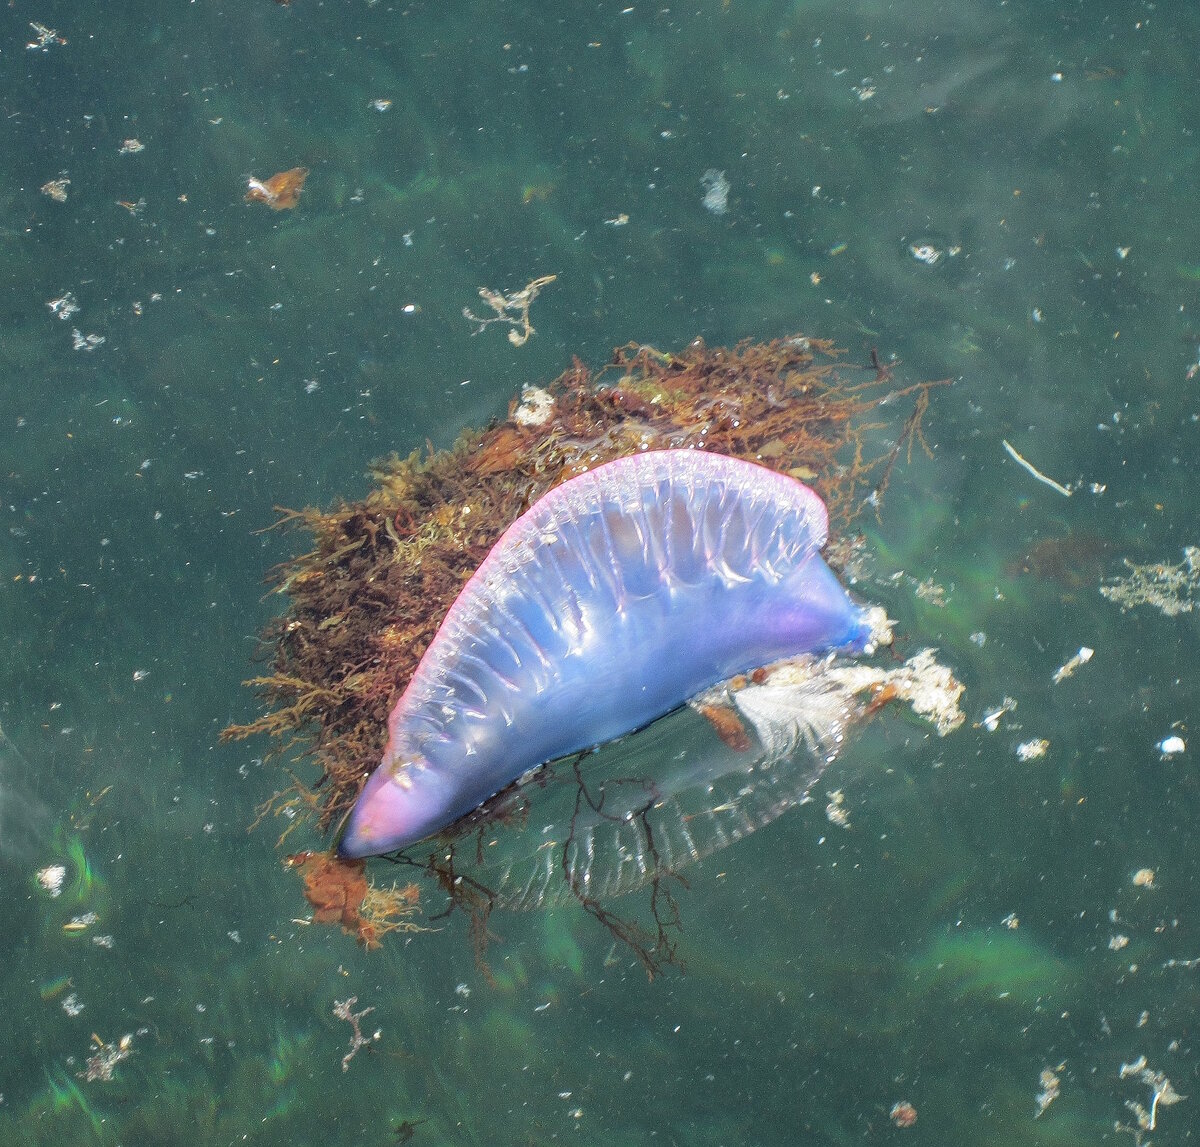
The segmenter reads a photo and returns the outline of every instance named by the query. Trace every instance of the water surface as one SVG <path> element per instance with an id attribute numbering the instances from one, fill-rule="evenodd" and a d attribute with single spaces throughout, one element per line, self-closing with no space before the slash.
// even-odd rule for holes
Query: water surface
<path id="1" fill-rule="evenodd" d="M 389 1143 L 411 1130 L 413 1143 L 828 1144 L 867 1140 L 1018 1145 L 1096 1141 L 1150 1108 L 1153 1084 L 1118 1070 L 1142 1055 L 1185 1096 L 1200 1089 L 1190 1020 L 1200 971 L 1179 963 L 1200 956 L 1195 820 L 1196 614 L 1119 609 L 1097 591 L 1122 560 L 1177 562 L 1196 536 L 1198 298 L 1196 14 L 1186 7 L 1127 2 L 612 5 L 317 3 L 73 4 L 19 0 L 0 16 L 0 417 L 4 437 L 0 689 L 0 894 L 5 910 L 0 1135 L 6 1143 Z M 968 726 L 943 740 L 902 717 L 880 719 L 843 753 L 813 802 L 688 872 L 678 971 L 655 980 L 573 906 L 494 919 L 490 985 L 477 968 L 463 919 L 367 954 L 340 932 L 295 924 L 308 910 L 273 846 L 281 824 L 246 830 L 283 778 L 218 730 L 257 711 L 246 689 L 258 629 L 281 607 L 260 580 L 300 539 L 257 532 L 287 507 L 361 495 L 371 457 L 450 443 L 459 429 L 502 414 L 513 392 L 631 340 L 670 348 L 801 332 L 834 338 L 860 361 L 876 346 L 905 382 L 948 377 L 925 421 L 934 455 L 896 471 L 881 518 L 865 517 L 872 571 L 860 591 L 887 606 L 908 652 L 932 643 L 967 685 Z M 508 291 L 556 273 L 532 311 L 537 333 L 522 348 L 462 318 L 483 286 Z M 295 212 L 243 204 L 246 176 L 312 169 Z M 133 1049 L 106 1082 L 81 1079 L 94 1035 L 111 1046 L 129 1032 Z M 1156 1107 L 1155 1143 L 1187 1139 L 1195 1101 Z M 370 1045 L 341 1070 L 351 1031 L 332 1009 L 354 995 Z M 55 861 L 70 869 L 60 898 L 40 891 L 33 874 Z M 1002 441 L 1074 493 L 1066 498 L 1014 464 Z M 844 791 L 850 828 L 825 820 L 826 789 Z M 1096 656 L 1059 685 L 1051 675 L 1084 645 Z M 993 731 L 970 726 L 1009 697 L 1018 702 Z M 910 1131 L 888 1121 L 899 1099 L 919 1111 Z M 1043 737 L 1046 756 L 1021 762 L 1016 746 Z M 1156 745 L 1174 733 L 1189 747 L 1165 760 Z M 1047 1069 L 1061 1092 L 1037 1115 Z M 61 319 L 49 305 L 69 293 L 79 311 Z M 92 911 L 98 921 L 76 934 L 61 925 Z M 38 188 L 69 178 L 61 204 Z"/>

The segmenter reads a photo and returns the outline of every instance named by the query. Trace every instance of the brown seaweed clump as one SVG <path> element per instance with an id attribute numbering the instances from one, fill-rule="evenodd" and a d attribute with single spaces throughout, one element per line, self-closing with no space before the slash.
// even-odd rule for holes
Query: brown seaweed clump
<path id="1" fill-rule="evenodd" d="M 1114 546 L 1111 540 L 1090 533 L 1073 531 L 1064 535 L 1038 539 L 1020 559 L 1009 564 L 1005 570 L 1011 574 L 1031 574 L 1040 579 L 1054 582 L 1066 590 L 1075 590 L 1093 586 L 1101 580 L 1112 556 Z"/>
<path id="2" fill-rule="evenodd" d="M 390 457 L 373 466 L 374 487 L 364 499 L 324 509 L 283 510 L 278 525 L 298 526 L 312 536 L 312 548 L 270 572 L 275 591 L 287 599 L 287 609 L 262 635 L 271 670 L 249 681 L 266 703 L 264 715 L 223 731 L 227 741 L 264 733 L 274 739 L 274 756 L 294 755 L 304 771 L 290 770 L 291 782 L 259 811 L 290 819 L 281 839 L 302 822 L 326 836 L 338 826 L 383 753 L 388 715 L 455 597 L 506 527 L 551 487 L 596 465 L 645 449 L 692 447 L 752 460 L 799 477 L 817 489 L 829 507 L 834 532 L 845 531 L 866 504 L 877 506 L 897 458 L 922 440 L 921 421 L 933 382 L 897 388 L 874 352 L 869 368 L 845 364 L 830 341 L 800 337 L 711 349 L 698 340 L 677 355 L 629 344 L 596 373 L 578 361 L 546 388 L 527 388 L 503 420 L 483 430 L 465 430 L 450 449 Z M 885 408 L 905 401 L 910 410 L 901 426 L 882 420 Z M 890 430 L 891 442 L 873 449 L 878 433 Z"/>
<path id="3" fill-rule="evenodd" d="M 411 919 L 418 910 L 419 887 L 411 883 L 400 888 L 382 889 L 368 883 L 364 861 L 346 861 L 328 852 L 304 851 L 287 857 L 284 864 L 289 868 L 299 870 L 303 876 L 305 898 L 313 908 L 313 923 L 339 923 L 346 933 L 353 936 L 368 950 L 380 947 L 380 937 L 392 931 L 425 931 Z"/>
<path id="4" fill-rule="evenodd" d="M 247 184 L 248 188 L 244 196 L 245 203 L 262 202 L 275 211 L 294 209 L 298 205 L 300 196 L 309 172 L 306 167 L 297 167 L 277 173 L 264 181 L 252 176 L 248 177 Z"/>

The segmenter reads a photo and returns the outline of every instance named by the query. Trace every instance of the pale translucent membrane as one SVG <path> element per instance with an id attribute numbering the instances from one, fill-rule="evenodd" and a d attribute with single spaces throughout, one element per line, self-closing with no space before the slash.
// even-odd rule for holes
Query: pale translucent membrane
<path id="1" fill-rule="evenodd" d="M 869 709 L 869 698 L 887 686 L 943 735 L 962 724 L 961 686 L 927 649 L 900 666 L 889 668 L 834 658 L 801 657 L 776 665 L 763 683 L 716 687 L 694 698 L 689 709 L 675 712 L 636 735 L 583 758 L 577 773 L 587 788 L 582 792 L 570 760 L 537 771 L 499 801 L 499 807 L 525 811 L 510 822 L 460 823 L 455 844 L 455 869 L 492 891 L 499 906 L 529 910 L 585 895 L 601 901 L 640 889 L 733 844 L 802 803 Z M 737 710 L 750 745 L 740 752 L 723 743 L 697 711 L 700 707 Z"/>
<path id="2" fill-rule="evenodd" d="M 510 799 L 509 808 L 521 800 L 529 802 L 525 820 L 470 830 L 456 842 L 455 866 L 495 893 L 499 906 L 529 910 L 584 895 L 604 900 L 643 888 L 656 877 L 681 870 L 747 836 L 802 800 L 832 757 L 803 750 L 772 766 L 759 745 L 741 754 L 723 744 L 703 718 L 686 709 L 662 719 L 635 736 L 587 755 L 579 770 L 592 804 L 582 795 L 570 761 L 558 762 L 525 781 Z"/>

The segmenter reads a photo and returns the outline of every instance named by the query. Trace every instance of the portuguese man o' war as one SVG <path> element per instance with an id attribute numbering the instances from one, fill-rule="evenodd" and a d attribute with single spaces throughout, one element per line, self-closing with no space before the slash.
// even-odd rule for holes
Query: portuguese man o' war
<path id="1" fill-rule="evenodd" d="M 819 554 L 827 535 L 827 513 L 820 497 L 797 480 L 753 463 L 695 450 L 661 450 L 619 459 L 569 480 L 542 497 L 502 535 L 451 607 L 391 714 L 384 756 L 351 810 L 339 847 L 342 856 L 359 857 L 399 850 L 439 832 L 533 769 L 546 762 L 619 738 L 670 712 L 707 687 L 786 656 L 818 651 L 868 652 L 886 629 L 881 610 L 856 605 Z"/>

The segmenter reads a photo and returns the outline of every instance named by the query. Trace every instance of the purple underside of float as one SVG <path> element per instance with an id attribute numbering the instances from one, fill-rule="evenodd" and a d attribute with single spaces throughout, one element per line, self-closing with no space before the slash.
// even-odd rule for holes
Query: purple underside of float
<path id="1" fill-rule="evenodd" d="M 382 762 L 359 796 L 340 846 L 344 855 L 361 856 L 402 848 L 444 828 L 538 764 L 615 739 L 655 720 L 712 684 L 785 656 L 828 649 L 860 649 L 869 638 L 864 610 L 852 601 L 819 555 L 827 530 L 826 508 L 815 493 L 791 478 L 751 463 L 698 451 L 657 451 L 614 461 L 565 483 L 541 499 L 503 535 L 454 603 L 389 719 L 389 743 Z"/>

